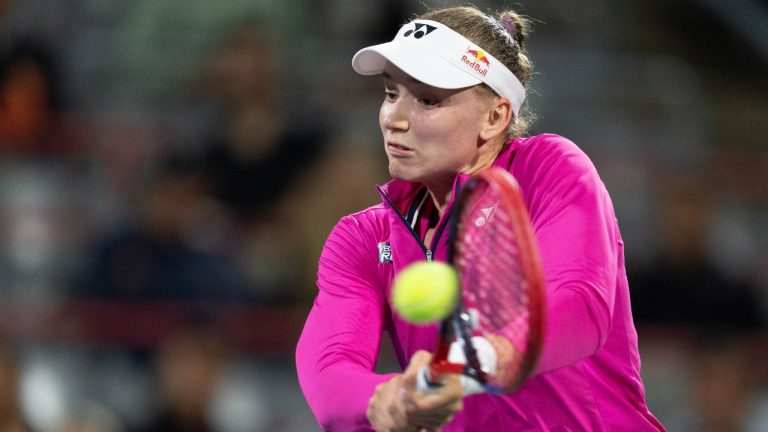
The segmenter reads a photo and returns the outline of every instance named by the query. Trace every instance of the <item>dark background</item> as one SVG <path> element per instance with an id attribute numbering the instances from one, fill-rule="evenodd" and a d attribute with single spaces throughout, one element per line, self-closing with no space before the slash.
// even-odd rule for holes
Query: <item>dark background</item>
<path id="1" fill-rule="evenodd" d="M 388 41 L 402 22 L 430 6 L 447 6 L 456 2 L 377 1 L 155 0 L 0 0 L 0 421 L 0 432 L 21 421 L 38 431 L 298 431 L 317 430 L 294 377 L 293 349 L 314 294 L 315 264 L 326 235 L 339 217 L 377 201 L 374 185 L 388 180 L 377 120 L 381 91 L 379 79 L 356 76 L 349 65 L 354 52 L 367 44 Z M 611 193 L 623 235 L 649 406 L 671 431 L 768 431 L 765 316 L 768 310 L 768 15 L 768 3 L 760 0 L 620 0 L 474 2 L 483 9 L 510 6 L 534 19 L 534 31 L 526 43 L 536 71 L 528 101 L 538 118 L 531 132 L 555 132 L 572 139 L 591 156 Z M 380 368 L 392 368 L 387 348 Z"/>

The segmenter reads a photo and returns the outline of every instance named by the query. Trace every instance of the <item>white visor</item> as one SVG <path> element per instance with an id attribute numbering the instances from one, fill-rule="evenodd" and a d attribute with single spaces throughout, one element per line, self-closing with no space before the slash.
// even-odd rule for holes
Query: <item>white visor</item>
<path id="1" fill-rule="evenodd" d="M 363 75 L 374 75 L 382 73 L 386 63 L 388 61 L 415 79 L 433 87 L 448 89 L 462 88 L 485 83 L 499 95 L 510 100 L 512 108 L 516 117 L 525 98 L 525 88 L 512 72 L 490 54 L 447 26 L 431 20 L 417 20 L 404 25 L 392 41 L 363 48 L 353 56 L 352 65 L 355 71 Z"/>

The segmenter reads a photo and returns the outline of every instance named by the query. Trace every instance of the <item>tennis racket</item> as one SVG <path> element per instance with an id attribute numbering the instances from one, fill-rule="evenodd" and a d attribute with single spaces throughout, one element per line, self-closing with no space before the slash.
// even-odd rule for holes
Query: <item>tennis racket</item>
<path id="1" fill-rule="evenodd" d="M 450 243 L 448 261 L 455 266 L 459 276 L 461 295 L 454 312 L 440 323 L 440 339 L 430 364 L 421 370 L 417 379 L 417 388 L 422 391 L 434 391 L 446 374 L 460 374 L 466 394 L 485 392 L 497 394 L 514 392 L 534 370 L 541 349 L 545 316 L 544 301 L 544 281 L 537 248 L 529 216 L 519 191 L 518 183 L 511 174 L 501 168 L 489 168 L 476 174 L 463 186 L 455 206 L 449 233 Z"/>

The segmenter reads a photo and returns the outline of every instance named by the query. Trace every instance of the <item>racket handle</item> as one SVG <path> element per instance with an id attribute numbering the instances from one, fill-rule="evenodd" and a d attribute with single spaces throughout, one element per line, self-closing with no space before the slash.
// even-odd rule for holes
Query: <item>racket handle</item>
<path id="1" fill-rule="evenodd" d="M 465 396 L 468 395 L 487 392 L 485 386 L 473 378 L 465 375 L 461 375 L 460 380 Z"/>
<path id="2" fill-rule="evenodd" d="M 417 390 L 423 393 L 431 393 L 436 392 L 444 385 L 439 381 L 432 381 L 429 366 L 424 366 L 419 371 L 417 375 L 416 386 Z M 473 378 L 465 375 L 460 375 L 460 382 L 462 386 L 464 395 L 469 395 L 478 393 L 482 393 L 486 391 L 485 386 Z"/>
<path id="3" fill-rule="evenodd" d="M 482 371 L 487 374 L 492 375 L 496 374 L 497 358 L 495 350 L 488 340 L 484 337 L 474 336 L 472 339 L 472 344 L 475 349 Z M 431 392 L 435 392 L 443 385 L 440 381 L 432 378 L 429 366 L 423 366 L 417 374 L 416 387 L 418 391 L 427 393 Z M 484 392 L 487 390 L 484 385 L 470 376 L 460 375 L 460 381 L 466 395 Z M 463 344 L 457 340 L 451 346 L 449 350 L 448 361 L 453 364 L 466 364 L 467 361 L 464 352 Z"/>
<path id="4" fill-rule="evenodd" d="M 438 381 L 433 381 L 431 375 L 429 366 L 424 366 L 417 372 L 416 386 L 417 390 L 424 393 L 428 393 L 435 392 L 442 387 L 442 383 Z"/>
<path id="5" fill-rule="evenodd" d="M 485 373 L 491 375 L 495 375 L 497 371 L 497 354 L 492 344 L 485 337 L 479 336 L 472 336 L 471 342 L 479 361 L 481 370 Z M 467 364 L 463 343 L 460 341 L 453 342 L 449 350 L 448 359 L 450 363 Z"/>

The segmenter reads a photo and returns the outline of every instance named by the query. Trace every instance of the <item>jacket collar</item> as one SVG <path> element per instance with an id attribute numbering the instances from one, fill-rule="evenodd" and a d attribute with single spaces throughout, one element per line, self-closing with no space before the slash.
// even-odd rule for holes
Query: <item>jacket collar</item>
<path id="1" fill-rule="evenodd" d="M 397 179 L 393 179 L 383 185 L 377 187 L 382 196 L 382 200 L 385 205 L 389 205 L 387 198 L 396 206 L 398 211 L 403 214 L 407 213 L 408 206 L 412 203 L 420 191 L 424 190 L 424 185 L 417 182 L 413 182 Z M 457 188 L 457 181 L 459 185 L 463 184 L 470 176 L 466 174 L 459 174 L 454 177 L 452 190 L 452 194 L 449 205 L 454 201 Z"/>

